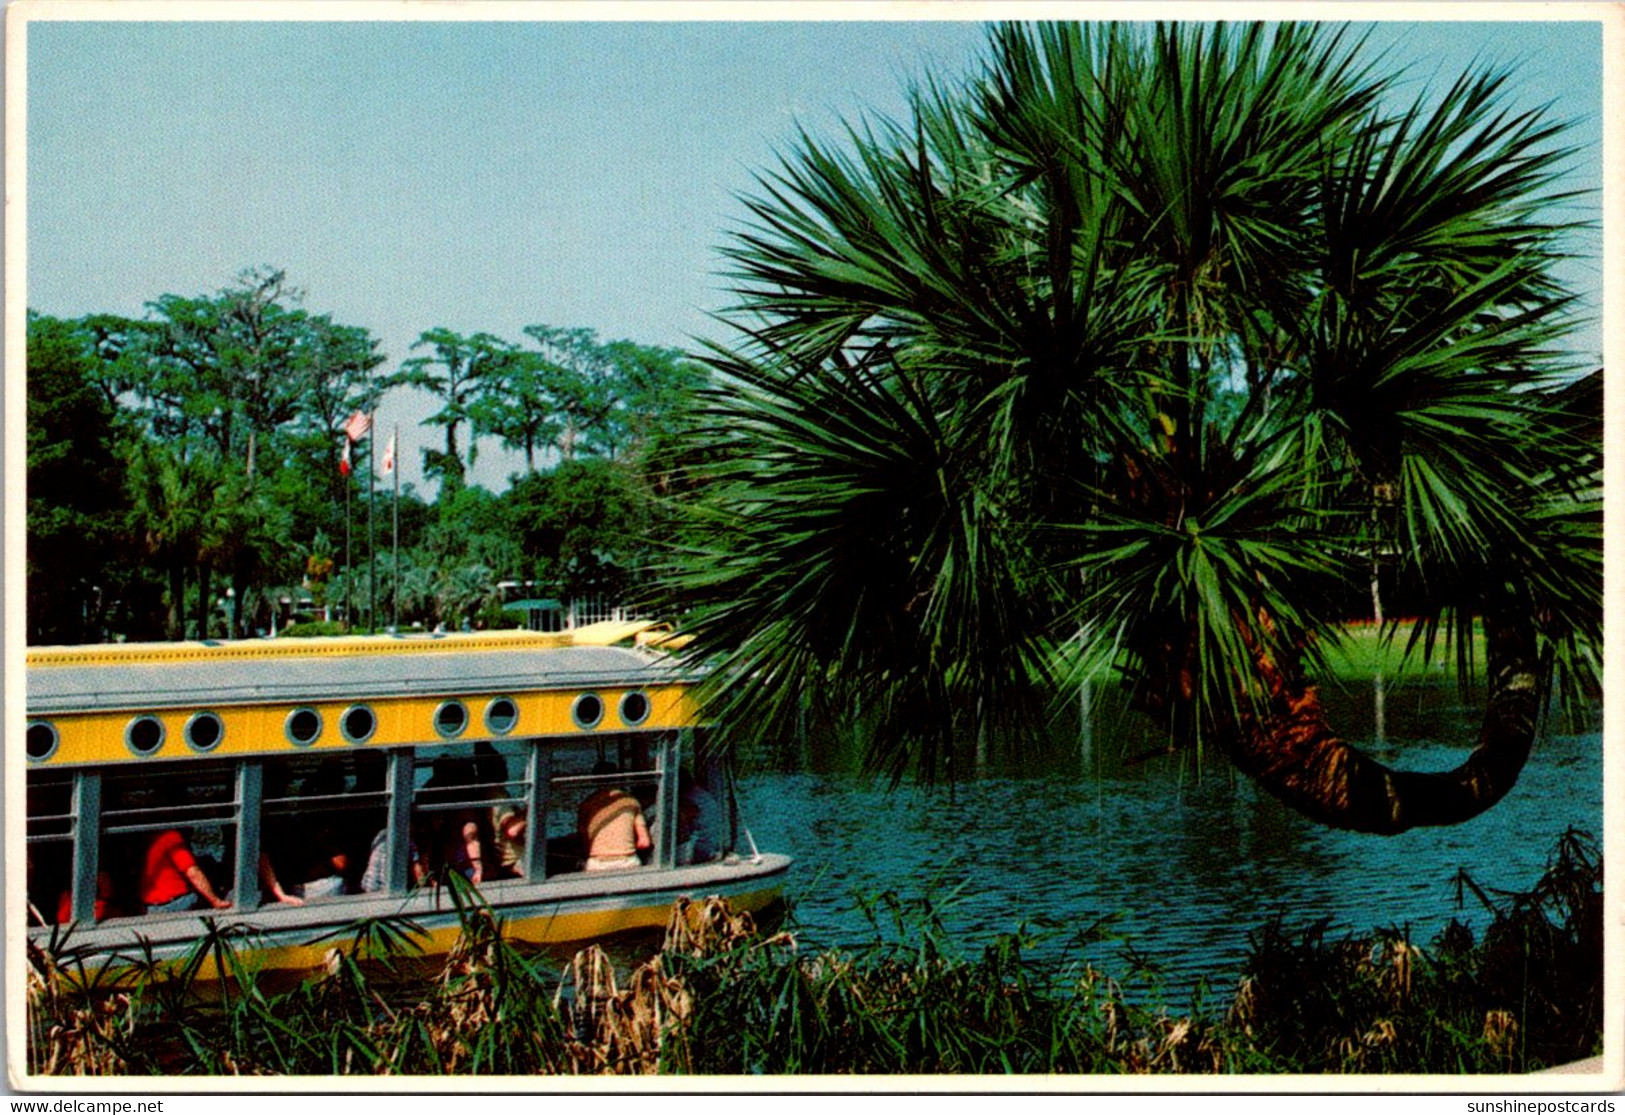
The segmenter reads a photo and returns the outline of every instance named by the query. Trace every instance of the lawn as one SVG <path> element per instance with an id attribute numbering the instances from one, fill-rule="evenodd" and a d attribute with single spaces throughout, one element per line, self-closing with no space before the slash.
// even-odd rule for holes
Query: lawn
<path id="1" fill-rule="evenodd" d="M 1442 668 L 1452 677 L 1454 650 L 1445 646 L 1441 629 L 1429 664 L 1424 655 L 1424 647 L 1421 641 L 1406 654 L 1416 621 L 1401 620 L 1380 627 L 1371 622 L 1353 623 L 1344 626 L 1344 638 L 1327 647 L 1327 660 L 1333 676 L 1345 679 L 1369 678 L 1380 672 L 1387 679 L 1397 682 L 1422 681 L 1429 677 L 1438 678 Z M 1477 668 L 1484 662 L 1482 629 L 1474 628 L 1471 647 L 1472 661 Z"/>

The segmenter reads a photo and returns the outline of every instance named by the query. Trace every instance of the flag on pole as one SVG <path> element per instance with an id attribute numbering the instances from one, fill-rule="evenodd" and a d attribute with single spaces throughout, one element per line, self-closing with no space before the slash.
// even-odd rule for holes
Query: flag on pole
<path id="1" fill-rule="evenodd" d="M 348 476 L 351 472 L 351 441 L 347 438 L 343 443 L 339 468 L 341 476 Z"/>
<path id="2" fill-rule="evenodd" d="M 387 476 L 393 472 L 395 462 L 396 442 L 396 434 L 392 433 L 381 458 L 381 474 Z"/>
<path id="3" fill-rule="evenodd" d="M 371 426 L 371 417 L 368 413 L 358 410 L 345 423 L 344 429 L 348 442 L 357 442 L 368 433 Z"/>

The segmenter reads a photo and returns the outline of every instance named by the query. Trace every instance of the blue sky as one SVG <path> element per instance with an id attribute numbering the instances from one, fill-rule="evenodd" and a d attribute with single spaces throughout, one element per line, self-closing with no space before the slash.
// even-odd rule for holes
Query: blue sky
<path id="1" fill-rule="evenodd" d="M 312 310 L 373 330 L 395 369 L 421 331 L 438 326 L 520 340 L 527 324 L 594 327 L 603 337 L 685 347 L 693 337 L 724 335 L 708 316 L 728 303 L 717 249 L 744 213 L 737 198 L 793 139 L 798 123 L 823 136 L 864 109 L 898 114 L 908 79 L 968 73 L 981 53 L 985 29 L 969 22 L 32 22 L 28 27 L 28 306 L 65 317 L 100 311 L 136 315 L 158 295 L 214 292 L 257 263 L 284 267 Z M 1574 186 L 1601 188 L 1601 36 L 1598 23 L 1515 23 L 1377 24 L 1371 42 L 1421 82 L 1443 83 L 1476 60 L 1513 65 L 1517 105 L 1552 104 L 1558 116 L 1577 118 Z M 410 429 L 434 407 L 425 397 L 400 394 L 380 407 L 380 424 L 401 423 L 405 480 L 418 480 L 416 449 L 441 437 Z M 518 462 L 487 443 L 474 478 L 495 489 Z M 1567 277 L 1598 306 L 1600 261 L 1578 262 Z M 1582 350 L 1601 348 L 1599 331 L 1580 335 Z"/>

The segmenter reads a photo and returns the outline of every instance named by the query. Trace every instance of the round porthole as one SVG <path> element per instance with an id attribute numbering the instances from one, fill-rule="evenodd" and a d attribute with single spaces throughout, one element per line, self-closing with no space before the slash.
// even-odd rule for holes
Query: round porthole
<path id="1" fill-rule="evenodd" d="M 602 720 L 604 713 L 604 704 L 600 697 L 592 693 L 583 693 L 578 696 L 572 704 L 571 713 L 573 721 L 579 728 L 588 729 L 596 727 Z"/>
<path id="2" fill-rule="evenodd" d="M 651 708 L 649 698 L 641 690 L 625 693 L 621 698 L 618 707 L 620 718 L 623 724 L 629 727 L 640 725 L 648 718 Z"/>
<path id="3" fill-rule="evenodd" d="M 25 749 L 29 762 L 44 762 L 53 756 L 59 743 L 59 734 L 52 723 L 42 721 L 36 721 L 28 724 L 26 732 Z"/>
<path id="4" fill-rule="evenodd" d="M 156 752 L 163 744 L 165 737 L 165 730 L 161 721 L 155 717 L 149 715 L 133 718 L 126 727 L 125 741 L 128 748 L 138 756 L 146 757 Z"/>
<path id="5" fill-rule="evenodd" d="M 205 753 L 213 750 L 223 740 L 224 728 L 222 720 L 217 714 L 207 711 L 201 711 L 189 718 L 183 730 L 183 737 L 190 748 L 196 752 Z"/>
<path id="6" fill-rule="evenodd" d="M 496 697 L 489 702 L 484 713 L 484 720 L 487 730 L 495 735 L 505 735 L 513 730 L 517 723 L 519 714 L 515 701 L 507 697 Z"/>
<path id="7" fill-rule="evenodd" d="M 467 726 L 469 717 L 466 706 L 459 700 L 449 700 L 442 703 L 435 712 L 434 725 L 437 732 L 442 738 L 450 739 L 461 735 Z"/>
<path id="8" fill-rule="evenodd" d="M 377 727 L 376 718 L 372 710 L 364 705 L 355 705 L 346 710 L 340 721 L 341 733 L 349 743 L 363 743 L 370 739 Z"/>
<path id="9" fill-rule="evenodd" d="M 304 707 L 292 710 L 286 718 L 284 728 L 287 739 L 296 746 L 308 747 L 320 737 L 324 723 L 319 712 L 312 708 Z"/>

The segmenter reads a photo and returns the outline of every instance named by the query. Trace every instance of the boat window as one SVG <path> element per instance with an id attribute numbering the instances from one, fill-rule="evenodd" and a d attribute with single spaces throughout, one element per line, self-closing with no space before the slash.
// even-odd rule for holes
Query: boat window
<path id="1" fill-rule="evenodd" d="M 211 751 L 222 741 L 224 733 L 224 725 L 219 716 L 213 712 L 201 711 L 189 717 L 182 734 L 191 750 L 202 753 Z"/>
<path id="2" fill-rule="evenodd" d="M 550 784 L 548 789 L 547 848 L 549 876 L 584 870 L 588 849 L 580 831 L 590 800 L 606 791 L 618 791 L 635 799 L 651 837 L 659 830 L 656 808 L 661 778 L 658 733 L 629 733 L 597 737 L 589 744 L 562 744 L 552 747 Z M 653 862 L 647 850 L 636 854 L 643 864 Z"/>
<path id="3" fill-rule="evenodd" d="M 594 728 L 602 721 L 604 713 L 603 701 L 598 695 L 591 693 L 583 693 L 578 696 L 572 704 L 571 713 L 573 721 L 579 728 L 586 729 Z"/>
<path id="4" fill-rule="evenodd" d="M 110 770 L 101 781 L 101 845 L 98 861 L 108 875 L 110 915 L 149 913 L 151 907 L 177 906 L 199 898 L 195 885 L 183 877 L 186 865 L 199 867 L 216 896 L 226 898 L 232 889 L 238 822 L 235 762 L 186 761 Z"/>
<path id="5" fill-rule="evenodd" d="M 363 743 L 372 737 L 377 725 L 375 713 L 366 705 L 355 705 L 346 710 L 340 720 L 341 732 L 347 741 L 353 743 Z"/>
<path id="6" fill-rule="evenodd" d="M 262 887 L 261 902 L 276 903 L 295 899 L 302 903 L 361 892 L 375 843 L 381 848 L 388 812 L 386 781 L 388 758 L 383 752 L 342 752 L 302 754 L 267 760 L 263 768 L 259 871 Z"/>
<path id="7" fill-rule="evenodd" d="M 487 730 L 496 735 L 506 735 L 516 726 L 519 714 L 517 706 L 513 699 L 508 697 L 498 697 L 492 699 L 485 708 L 484 719 Z"/>
<path id="8" fill-rule="evenodd" d="M 640 725 L 647 719 L 650 712 L 650 703 L 646 694 L 640 691 L 625 693 L 620 699 L 618 711 L 622 723 L 629 727 Z"/>
<path id="9" fill-rule="evenodd" d="M 64 920 L 72 878 L 72 842 L 74 833 L 73 772 L 57 770 L 30 770 L 26 779 L 26 857 L 29 924 L 44 924 Z"/>
<path id="10" fill-rule="evenodd" d="M 25 751 L 29 762 L 44 762 L 53 756 L 59 743 L 59 736 L 55 726 L 46 721 L 35 721 L 28 724 L 25 739 Z"/>
<path id="11" fill-rule="evenodd" d="M 461 735 L 468 723 L 468 713 L 466 705 L 460 700 L 447 700 L 440 705 L 436 711 L 434 719 L 435 730 L 443 738 L 451 739 Z"/>
<path id="12" fill-rule="evenodd" d="M 533 745 L 527 740 L 479 741 L 421 750 L 414 757 L 412 840 L 428 872 L 458 871 L 473 879 L 477 868 L 480 885 L 522 876 L 529 829 L 526 807 L 530 792 L 530 755 Z"/>
<path id="13" fill-rule="evenodd" d="M 126 727 L 125 740 L 129 749 L 138 756 L 146 757 L 156 752 L 164 742 L 165 730 L 161 721 L 154 716 L 144 715 L 132 719 Z"/>
<path id="14" fill-rule="evenodd" d="M 305 707 L 292 710 L 288 715 L 284 724 L 285 734 L 289 741 L 297 746 L 306 747 L 313 743 L 320 737 L 323 727 L 323 720 L 320 713 L 312 708 Z"/>

